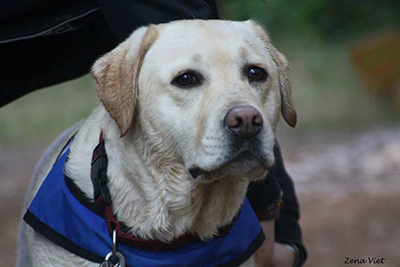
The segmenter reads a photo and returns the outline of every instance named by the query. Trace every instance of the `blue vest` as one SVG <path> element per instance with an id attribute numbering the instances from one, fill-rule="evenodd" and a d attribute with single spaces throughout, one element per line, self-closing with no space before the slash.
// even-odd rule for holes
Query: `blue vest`
<path id="1" fill-rule="evenodd" d="M 58 245 L 79 256 L 93 262 L 101 263 L 112 248 L 112 240 L 110 236 L 104 219 L 80 199 L 72 189 L 74 185 L 71 179 L 64 176 L 64 167 L 69 151 L 68 146 L 62 153 L 45 179 L 24 216 L 24 221 L 29 224 L 32 228 Z M 128 266 L 150 267 L 165 266 L 237 266 L 248 260 L 262 244 L 265 238 L 257 218 L 246 197 L 239 215 L 227 234 L 222 237 L 217 237 L 207 242 L 194 242 L 166 251 L 157 251 L 143 250 L 119 243 L 117 248 L 125 257 Z"/>

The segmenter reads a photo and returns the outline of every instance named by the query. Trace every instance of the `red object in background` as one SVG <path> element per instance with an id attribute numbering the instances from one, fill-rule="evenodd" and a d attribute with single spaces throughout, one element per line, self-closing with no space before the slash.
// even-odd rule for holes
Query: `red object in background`
<path id="1" fill-rule="evenodd" d="M 377 93 L 382 93 L 388 96 L 393 106 L 400 111 L 400 37 L 396 32 L 390 31 L 382 31 L 362 40 L 361 42 L 352 49 L 352 58 L 360 73 L 368 89 Z"/>

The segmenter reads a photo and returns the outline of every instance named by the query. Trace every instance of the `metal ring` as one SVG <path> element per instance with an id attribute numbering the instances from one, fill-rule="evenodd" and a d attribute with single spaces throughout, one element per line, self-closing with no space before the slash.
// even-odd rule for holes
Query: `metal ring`
<path id="1" fill-rule="evenodd" d="M 119 252 L 117 250 L 114 256 L 113 253 L 114 252 L 110 252 L 106 255 L 105 260 L 106 263 L 110 265 L 107 266 L 113 266 L 110 261 L 112 257 L 113 258 L 114 258 L 118 260 L 118 261 L 115 266 L 125 267 L 126 265 L 125 257 Z"/>
<path id="2" fill-rule="evenodd" d="M 109 261 L 113 256 L 113 254 L 114 253 L 110 252 L 106 255 L 105 260 L 105 261 Z"/>
<path id="3" fill-rule="evenodd" d="M 117 249 L 116 251 L 117 243 L 117 233 L 116 229 L 113 229 L 113 242 L 112 253 L 113 257 L 116 257 L 116 255 Z"/>

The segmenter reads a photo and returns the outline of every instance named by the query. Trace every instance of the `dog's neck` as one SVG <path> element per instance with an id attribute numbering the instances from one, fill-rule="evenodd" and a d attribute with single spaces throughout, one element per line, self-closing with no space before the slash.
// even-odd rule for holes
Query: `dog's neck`
<path id="1" fill-rule="evenodd" d="M 99 125 L 103 125 L 102 129 L 108 158 L 108 171 L 109 187 L 113 203 L 113 209 L 117 218 L 131 229 L 131 233 L 145 239 L 154 239 L 169 241 L 188 232 L 194 233 L 203 239 L 211 239 L 217 232 L 219 227 L 229 224 L 238 212 L 246 194 L 248 183 L 245 179 L 226 177 L 219 177 L 212 182 L 203 183 L 193 179 L 185 168 L 183 163 L 170 147 L 165 146 L 161 136 L 151 129 L 144 135 L 140 129 L 140 124 L 133 127 L 136 129 L 123 138 L 119 138 L 119 131 L 113 120 L 105 112 L 93 112 L 102 115 L 93 115 L 77 134 L 71 148 L 71 152 L 66 168 L 66 172 L 90 199 L 93 195 L 93 188 L 90 177 L 90 162 L 93 149 L 97 144 L 100 131 Z"/>

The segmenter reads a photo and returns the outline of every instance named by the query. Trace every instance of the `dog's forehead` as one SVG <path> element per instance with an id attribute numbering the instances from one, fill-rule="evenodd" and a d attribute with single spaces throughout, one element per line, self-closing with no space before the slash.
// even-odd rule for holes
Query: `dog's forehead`
<path id="1" fill-rule="evenodd" d="M 180 38 L 200 38 L 207 37 L 211 36 L 219 38 L 230 38 L 239 37 L 243 38 L 246 34 L 250 30 L 251 26 L 247 21 L 243 22 L 234 21 L 212 20 L 188 20 L 184 21 L 176 21 L 171 23 L 163 24 L 159 25 L 161 29 L 164 38 L 169 38 L 173 39 Z"/>
<path id="2" fill-rule="evenodd" d="M 204 52 L 208 53 L 217 49 L 219 53 L 223 52 L 230 53 L 240 53 L 245 56 L 249 54 L 265 54 L 267 51 L 263 42 L 252 29 L 250 22 L 221 21 L 219 20 L 190 20 L 188 21 L 178 21 L 171 23 L 159 25 L 159 35 L 158 39 L 154 45 L 154 49 L 162 49 L 166 55 L 171 56 L 171 53 L 177 56 L 191 54 L 196 54 L 200 55 Z"/>

